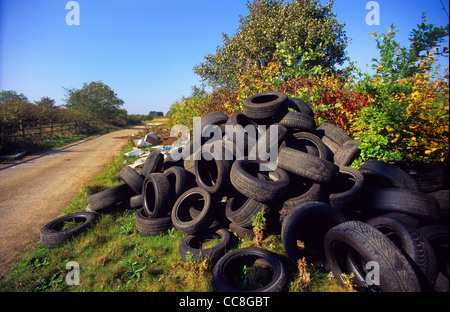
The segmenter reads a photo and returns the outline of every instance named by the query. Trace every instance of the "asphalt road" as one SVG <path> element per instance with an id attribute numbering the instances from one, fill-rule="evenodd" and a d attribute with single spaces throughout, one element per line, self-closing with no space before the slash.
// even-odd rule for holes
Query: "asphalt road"
<path id="1" fill-rule="evenodd" d="M 10 165 L 0 167 L 0 278 L 5 275 L 14 264 L 22 257 L 26 256 L 39 240 L 40 229 L 48 222 L 60 216 L 62 210 L 68 207 L 83 184 L 91 181 L 96 175 L 102 171 L 104 165 L 121 153 L 126 146 L 128 137 L 145 126 L 139 126 L 98 136 L 37 155 L 31 155 Z"/>

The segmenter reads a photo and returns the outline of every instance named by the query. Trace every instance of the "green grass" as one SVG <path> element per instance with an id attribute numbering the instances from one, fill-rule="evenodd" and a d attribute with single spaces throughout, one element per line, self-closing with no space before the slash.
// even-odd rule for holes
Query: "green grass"
<path id="1" fill-rule="evenodd" d="M 207 261 L 197 263 L 193 261 L 183 262 L 179 254 L 179 243 L 184 234 L 173 227 L 165 235 L 145 236 L 138 233 L 135 227 L 135 211 L 123 205 L 117 212 L 97 216 L 89 228 L 79 235 L 69 240 L 62 246 L 50 249 L 39 243 L 29 255 L 19 261 L 0 282 L 0 291 L 31 292 L 55 291 L 60 292 L 167 292 L 190 291 L 204 292 L 212 291 L 211 280 L 212 265 Z M 123 154 L 133 149 L 131 141 L 128 147 L 117 158 L 106 165 L 102 173 L 81 187 L 73 202 L 62 214 L 84 211 L 87 204 L 86 196 L 121 182 L 116 175 L 127 164 L 133 163 L 137 157 L 127 157 Z M 279 235 L 269 235 L 260 242 L 261 247 L 275 252 L 281 256 L 288 265 L 291 278 L 290 291 L 297 290 L 294 286 L 297 275 L 295 266 L 289 264 Z M 312 272 L 313 282 L 307 287 L 307 291 L 344 291 L 334 279 L 329 280 L 324 273 Z M 80 264 L 80 285 L 67 285 L 65 279 L 70 270 L 66 269 L 66 264 L 72 260 Z M 235 238 L 234 248 L 254 246 L 254 241 Z"/>

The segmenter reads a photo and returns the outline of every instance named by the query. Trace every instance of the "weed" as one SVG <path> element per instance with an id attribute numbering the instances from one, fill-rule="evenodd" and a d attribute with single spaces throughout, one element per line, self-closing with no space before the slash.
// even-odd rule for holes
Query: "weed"
<path id="1" fill-rule="evenodd" d="M 257 247 L 260 247 L 260 244 L 264 236 L 264 232 L 266 228 L 266 219 L 264 215 L 265 214 L 265 210 L 264 208 L 256 214 L 252 216 L 252 220 L 253 232 L 255 234 L 254 241 Z"/>
<path id="2" fill-rule="evenodd" d="M 343 273 L 341 275 L 343 279 L 343 283 L 350 293 L 351 292 L 356 292 L 353 281 L 354 277 L 354 273 L 352 272 L 351 274 L 347 274 Z"/>
<path id="3" fill-rule="evenodd" d="M 128 268 L 128 269 L 123 275 L 123 276 L 127 276 L 128 278 L 127 284 L 133 280 L 134 278 L 138 281 L 141 279 L 142 273 L 147 267 L 147 265 L 145 264 L 139 264 L 138 261 L 128 262 L 130 261 L 120 261 L 120 263 Z"/>
<path id="4" fill-rule="evenodd" d="M 299 259 L 297 263 L 298 273 L 296 280 L 293 282 L 291 282 L 291 290 L 300 292 L 309 290 L 311 286 L 311 275 L 308 270 L 306 260 L 304 256 L 303 258 Z"/>

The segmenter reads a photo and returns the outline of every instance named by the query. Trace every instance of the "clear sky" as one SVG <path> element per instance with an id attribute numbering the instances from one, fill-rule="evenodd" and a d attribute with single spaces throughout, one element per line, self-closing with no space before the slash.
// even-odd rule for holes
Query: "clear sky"
<path id="1" fill-rule="evenodd" d="M 166 113 L 174 101 L 190 94 L 192 85 L 200 85 L 199 77 L 193 73 L 193 67 L 203 61 L 206 54 L 214 53 L 217 46 L 222 45 L 222 33 L 233 35 L 238 28 L 240 15 L 247 15 L 246 0 L 174 0 L 170 1 L 140 0 L 79 0 L 79 25 L 67 25 L 65 16 L 73 11 L 66 8 L 67 0 L 0 0 L 0 90 L 13 90 L 26 96 L 33 102 L 45 96 L 55 99 L 58 106 L 64 104 L 65 92 L 63 88 L 81 88 L 84 82 L 102 81 L 113 89 L 125 102 L 124 108 L 131 114 L 146 114 L 150 111 L 162 111 Z M 362 70 L 377 55 L 374 38 L 370 37 L 371 32 L 384 33 L 393 22 L 399 31 L 398 41 L 407 46 L 410 31 L 421 21 L 422 12 L 428 12 L 427 16 L 430 22 L 436 25 L 447 25 L 448 19 L 440 0 L 378 0 L 380 25 L 367 25 L 366 16 L 371 10 L 366 9 L 367 0 L 335 0 L 333 11 L 337 13 L 338 22 L 345 23 L 346 35 L 352 40 L 347 49 L 347 54 Z M 448 0 L 443 0 L 445 7 L 449 9 Z"/>

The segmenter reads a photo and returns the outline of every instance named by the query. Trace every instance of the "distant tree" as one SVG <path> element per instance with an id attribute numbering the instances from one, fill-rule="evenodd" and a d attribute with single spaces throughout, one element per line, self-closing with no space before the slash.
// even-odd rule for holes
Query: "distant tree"
<path id="1" fill-rule="evenodd" d="M 84 83 L 82 89 L 64 88 L 66 92 L 66 107 L 68 110 L 75 111 L 85 118 L 89 118 L 107 122 L 109 120 L 126 118 L 126 110 L 121 109 L 124 103 L 110 87 L 99 80 L 98 82 Z"/>
<path id="2" fill-rule="evenodd" d="M 42 108 L 49 109 L 53 109 L 57 106 L 55 106 L 56 101 L 50 97 L 44 96 L 39 101 L 35 101 L 35 104 L 40 107 Z"/>
<path id="3" fill-rule="evenodd" d="M 150 120 L 156 117 L 163 117 L 164 115 L 164 113 L 163 112 L 155 111 L 150 111 L 148 115 L 147 115 Z"/>
<path id="4" fill-rule="evenodd" d="M 0 93 L 0 104 L 4 104 L 7 101 L 15 101 L 28 102 L 28 98 L 24 95 L 22 93 L 18 94 L 16 91 L 12 90 L 2 90 Z"/>

